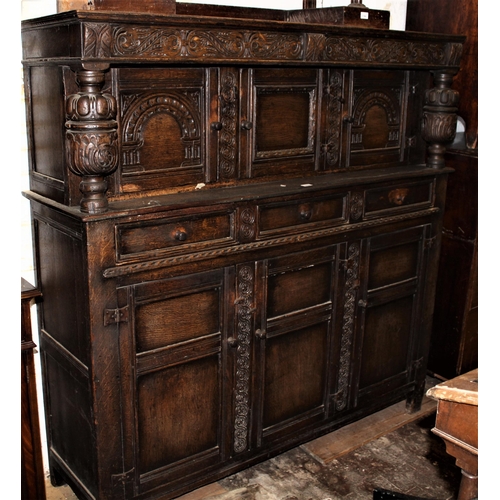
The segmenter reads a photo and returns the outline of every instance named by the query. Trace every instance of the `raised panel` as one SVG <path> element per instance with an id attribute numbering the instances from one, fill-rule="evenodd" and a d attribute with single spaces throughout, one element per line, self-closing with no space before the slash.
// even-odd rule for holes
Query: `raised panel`
<path id="1" fill-rule="evenodd" d="M 424 239 L 424 233 L 422 227 L 418 227 L 404 231 L 392 233 L 391 238 L 384 237 L 377 239 L 373 239 L 370 249 L 369 264 L 369 269 L 367 277 L 367 290 L 373 290 L 385 287 L 389 285 L 396 285 L 411 280 L 418 280 L 421 269 L 421 263 Z"/>
<path id="2" fill-rule="evenodd" d="M 135 315 L 136 347 L 138 353 L 197 338 L 215 333 L 220 333 L 220 307 L 223 298 L 219 288 L 194 292 L 189 294 L 162 299 L 136 306 Z"/>
<path id="3" fill-rule="evenodd" d="M 331 296 L 332 278 L 331 263 L 324 263 L 324 264 L 296 269 L 270 276 L 268 282 L 268 294 L 267 317 L 271 318 L 324 303 L 329 302 Z"/>
<path id="4" fill-rule="evenodd" d="M 376 384 L 404 372 L 408 369 L 411 341 L 411 333 L 413 321 L 414 303 L 414 296 L 408 296 L 397 300 L 367 308 L 364 328 L 359 389 L 361 390 L 368 386 Z"/>
<path id="5" fill-rule="evenodd" d="M 75 470 L 78 478 L 91 492 L 95 494 L 95 482 L 97 475 L 94 426 L 91 405 L 90 382 L 85 374 L 71 366 L 71 362 L 52 349 L 42 340 L 41 346 L 43 350 L 42 361 L 44 373 L 44 383 L 51 388 L 50 397 L 45 393 L 46 399 L 45 403 L 46 415 L 51 431 L 47 438 L 50 449 L 63 459 L 65 466 Z"/>
<path id="6" fill-rule="evenodd" d="M 267 428 L 292 418 L 296 418 L 323 405 L 326 385 L 327 342 L 329 326 L 327 322 L 270 338 L 266 344 L 266 367 L 265 365 L 263 428 Z"/>
<path id="7" fill-rule="evenodd" d="M 219 356 L 211 356 L 174 366 L 139 377 L 137 388 L 139 463 L 139 470 L 142 474 L 181 462 L 205 454 L 218 454 L 218 449 L 221 420 L 220 394 L 221 389 L 219 380 L 220 364 Z"/>
<path id="8" fill-rule="evenodd" d="M 38 257 L 42 264 L 38 270 L 42 285 L 43 301 L 42 323 L 41 327 L 73 356 L 85 364 L 89 364 L 89 340 L 85 333 L 87 315 L 83 312 L 87 309 L 85 299 L 85 287 L 81 284 L 85 271 L 83 267 L 85 259 L 82 247 L 82 235 L 75 230 L 64 226 L 65 220 L 57 221 L 51 220 L 40 214 L 35 214 L 35 237 L 38 247 Z M 42 209 L 43 214 L 47 212 Z"/>
<path id="9" fill-rule="evenodd" d="M 31 182 L 41 182 L 48 185 L 42 188 L 44 193 L 52 185 L 52 196 L 56 193 L 55 200 L 65 202 L 64 187 L 66 174 L 65 163 L 64 134 L 61 125 L 64 118 L 62 70 L 58 66 L 43 67 L 36 66 L 29 69 L 30 83 L 29 101 L 31 105 L 31 119 L 35 125 L 32 129 L 32 135 L 30 139 L 33 152 L 32 171 L 32 177 Z"/>

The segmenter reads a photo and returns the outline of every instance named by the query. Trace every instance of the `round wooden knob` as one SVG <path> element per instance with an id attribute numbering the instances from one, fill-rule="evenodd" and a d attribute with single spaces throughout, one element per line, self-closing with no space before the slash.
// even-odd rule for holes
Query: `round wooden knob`
<path id="1" fill-rule="evenodd" d="M 187 234 L 186 232 L 182 230 L 178 230 L 175 234 L 175 239 L 178 241 L 185 241 L 187 238 Z"/>

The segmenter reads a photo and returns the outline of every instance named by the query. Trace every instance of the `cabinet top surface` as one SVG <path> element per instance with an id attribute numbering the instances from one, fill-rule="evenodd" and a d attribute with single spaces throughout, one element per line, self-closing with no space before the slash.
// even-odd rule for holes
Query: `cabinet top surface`
<path id="1" fill-rule="evenodd" d="M 199 206 L 262 200 L 301 194 L 305 196 L 312 195 L 317 192 L 348 189 L 354 185 L 361 186 L 371 186 L 375 183 L 390 183 L 396 180 L 409 182 L 420 179 L 431 178 L 437 175 L 446 175 L 453 171 L 451 168 L 431 169 L 423 165 L 418 165 L 395 169 L 393 168 L 326 174 L 315 177 L 289 178 L 282 180 L 235 185 L 222 188 L 212 188 L 207 186 L 200 189 L 193 189 L 155 196 L 134 197 L 126 199 L 111 201 L 106 212 L 98 214 L 92 214 L 81 212 L 78 206 L 67 206 L 30 191 L 23 192 L 25 197 L 51 206 L 85 222 L 126 217 L 135 214 L 145 214 Z"/>
<path id="2" fill-rule="evenodd" d="M 424 69 L 443 68 L 458 69 L 465 38 L 461 36 L 350 27 L 325 24 L 263 19 L 173 14 L 175 15 L 100 11 L 70 11 L 22 22 L 24 61 L 102 61 L 110 63 L 193 62 L 212 64 L 231 61 L 241 64 L 270 63 L 319 64 L 373 67 L 415 67 Z"/>

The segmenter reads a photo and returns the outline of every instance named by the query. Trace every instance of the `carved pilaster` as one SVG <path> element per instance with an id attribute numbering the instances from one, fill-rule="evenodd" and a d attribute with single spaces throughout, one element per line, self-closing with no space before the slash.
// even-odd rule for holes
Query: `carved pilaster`
<path id="1" fill-rule="evenodd" d="M 238 269 L 237 284 L 237 296 L 236 305 L 238 342 L 236 366 L 235 414 L 234 421 L 234 451 L 238 453 L 245 451 L 248 446 L 248 439 L 250 412 L 250 340 L 252 321 L 252 313 L 254 306 L 254 271 L 252 267 L 247 265 L 243 265 Z"/>
<path id="2" fill-rule="evenodd" d="M 435 87 L 426 92 L 426 103 L 424 107 L 422 126 L 422 135 L 425 141 L 429 143 L 427 165 L 433 168 L 443 168 L 445 164 L 444 159 L 444 154 L 446 150 L 446 145 L 452 142 L 456 134 L 457 116 L 459 93 L 451 88 L 453 80 L 453 74 L 448 72 L 434 72 L 434 79 Z"/>
<path id="3" fill-rule="evenodd" d="M 337 411 L 342 411 L 347 407 L 350 376 L 350 371 L 352 355 L 352 348 L 354 333 L 354 323 L 359 275 L 360 246 L 358 242 L 354 242 L 349 245 L 347 254 L 347 258 L 344 264 L 346 269 L 346 278 L 344 300 L 344 310 L 342 326 L 340 353 L 340 361 L 335 407 Z"/>
<path id="4" fill-rule="evenodd" d="M 116 115 L 116 102 L 113 95 L 102 93 L 105 76 L 104 72 L 99 70 L 84 70 L 77 72 L 76 79 L 80 92 L 69 96 L 66 101 L 66 151 L 69 168 L 75 174 L 82 177 L 80 189 L 83 195 L 80 206 L 82 212 L 91 213 L 100 213 L 107 211 L 108 203 L 106 196 L 107 182 L 105 177 L 114 172 L 118 165 L 118 141 Z"/>

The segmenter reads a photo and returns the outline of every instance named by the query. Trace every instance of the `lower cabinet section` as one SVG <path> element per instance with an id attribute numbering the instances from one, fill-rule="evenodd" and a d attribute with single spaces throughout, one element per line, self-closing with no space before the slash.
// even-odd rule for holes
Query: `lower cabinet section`
<path id="1" fill-rule="evenodd" d="M 295 213 L 302 200 L 295 193 L 279 207 L 288 223 L 277 233 L 259 233 L 259 208 L 271 206 L 276 195 L 225 203 L 220 200 L 214 211 L 234 214 L 232 240 L 223 247 L 194 237 L 173 254 L 159 249 L 122 260 L 124 236 L 130 228 L 157 227 L 156 239 L 168 238 L 176 220 L 189 227 L 189 211 L 166 209 L 153 215 L 130 212 L 83 218 L 32 200 L 36 239 L 42 264 L 39 269 L 44 300 L 40 316 L 50 463 L 53 482 L 70 482 L 81 499 L 171 499 L 406 398 L 409 410 L 417 410 L 422 399 L 437 259 L 441 195 L 446 178 L 426 171 L 422 183 L 435 190 L 424 205 L 396 207 L 377 216 L 364 210 L 363 185 L 346 194 L 344 186 L 331 190 L 331 200 L 343 199 L 342 218 L 318 218 L 315 190 L 305 195 L 312 212 L 306 223 L 287 216 L 285 206 Z M 393 181 L 374 184 L 370 192 L 385 193 L 397 188 Z M 323 187 L 317 193 L 322 205 L 329 198 Z M 210 219 L 209 206 L 192 212 L 195 218 L 203 211 Z M 46 241 L 55 245 L 49 253 Z"/>

